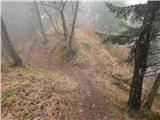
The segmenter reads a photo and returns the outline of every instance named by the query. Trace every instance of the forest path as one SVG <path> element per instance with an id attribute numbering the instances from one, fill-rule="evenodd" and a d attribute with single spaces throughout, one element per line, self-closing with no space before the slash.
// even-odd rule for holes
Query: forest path
<path id="1" fill-rule="evenodd" d="M 45 58 L 41 59 L 37 59 L 33 58 L 32 60 L 33 64 L 34 64 L 42 68 L 49 69 L 53 71 L 59 71 L 72 77 L 76 80 L 79 86 L 79 90 L 77 93 L 77 99 L 75 103 L 73 104 L 71 109 L 69 112 L 70 115 L 67 116 L 69 116 L 69 120 L 108 120 L 109 114 L 110 113 L 106 104 L 106 99 L 104 95 L 100 92 L 96 86 L 92 77 L 94 76 L 91 75 L 83 69 L 80 68 L 75 66 L 69 65 L 55 65 L 51 63 L 47 63 L 49 62 L 47 61 L 51 59 L 47 52 L 45 53 L 43 53 L 43 57 Z M 93 70 L 92 69 L 93 74 L 94 74 Z M 40 54 L 41 55 L 42 55 L 42 53 Z M 37 57 L 36 55 L 35 57 Z"/>
<path id="2" fill-rule="evenodd" d="M 87 50 L 87 54 L 91 56 L 90 60 L 95 60 L 96 62 L 92 61 L 92 65 L 83 69 L 77 66 L 77 67 L 72 65 L 68 63 L 61 65 L 55 65 L 51 62 L 52 60 L 52 56 L 49 51 L 36 47 L 35 46 L 34 51 L 30 57 L 30 62 L 35 65 L 42 68 L 49 69 L 53 71 L 59 71 L 72 77 L 76 80 L 78 84 L 80 89 L 77 93 L 77 97 L 76 101 L 72 106 L 71 110 L 69 110 L 69 120 L 108 120 L 109 118 L 109 109 L 107 105 L 107 100 L 104 95 L 98 88 L 94 80 L 96 79 L 96 72 L 94 68 L 96 64 L 94 63 L 98 62 L 96 60 L 101 58 L 103 61 L 103 58 L 107 56 L 107 60 L 112 62 L 113 63 L 115 62 L 114 61 L 111 55 L 110 55 L 99 41 L 82 33 L 83 34 L 79 34 L 81 39 L 76 41 L 82 42 L 78 44 L 77 48 L 82 49 L 80 50 L 85 50 L 83 47 L 84 42 L 90 42 L 85 44 L 87 44 L 91 45 L 93 49 Z M 91 72 L 86 72 L 88 70 Z M 99 48 L 103 48 L 104 49 L 99 49 Z M 25 50 L 23 51 L 27 51 L 29 50 Z"/>
<path id="3" fill-rule="evenodd" d="M 76 96 L 77 96 L 76 102 L 72 105 L 72 107 L 69 112 L 69 120 L 108 120 L 109 116 L 109 112 L 110 113 L 106 103 L 106 99 L 102 92 L 99 91 L 92 77 L 92 75 L 89 75 L 89 73 L 85 71 L 86 70 L 75 66 L 62 65 L 46 64 L 42 64 L 38 65 L 38 66 L 43 68 L 52 70 L 53 71 L 59 71 L 74 78 L 77 82 L 79 86 L 79 91 L 78 91 Z M 65 119 L 67 119 L 66 117 Z"/>
<path id="4" fill-rule="evenodd" d="M 69 119 L 78 120 L 107 120 L 107 113 L 109 113 L 108 108 L 107 110 L 106 100 L 102 93 L 100 92 L 92 82 L 92 81 L 87 75 L 84 71 L 78 68 L 63 68 L 62 71 L 69 75 L 73 77 L 77 80 L 78 84 L 79 84 L 80 90 L 77 96 L 77 101 L 73 107 L 75 108 L 72 108 L 70 117 L 72 117 Z"/>
<path id="5" fill-rule="evenodd" d="M 53 71 L 59 71 L 72 77 L 76 80 L 79 86 L 79 90 L 77 93 L 77 99 L 75 103 L 73 104 L 71 109 L 69 113 L 70 113 L 69 118 L 70 116 L 69 120 L 107 120 L 107 116 L 109 116 L 109 111 L 106 104 L 106 99 L 104 95 L 100 92 L 94 83 L 92 79 L 92 75 L 91 75 L 83 69 L 80 68 L 75 66 L 67 65 L 55 65 L 51 63 L 47 63 L 49 62 L 47 61 L 51 59 L 47 52 L 43 54 L 42 50 L 40 54 L 41 55 L 44 57 L 43 59 L 32 58 L 32 63 L 42 68 L 49 69 Z M 33 56 L 37 57 L 36 55 Z M 40 55 L 39 57 L 40 58 Z M 93 73 L 94 75 L 94 72 Z"/>

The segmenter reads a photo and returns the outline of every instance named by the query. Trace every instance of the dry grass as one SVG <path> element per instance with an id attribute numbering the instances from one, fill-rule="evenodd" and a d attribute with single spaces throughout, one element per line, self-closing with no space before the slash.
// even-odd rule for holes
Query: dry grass
<path id="1" fill-rule="evenodd" d="M 61 72 L 51 72 L 51 71 L 33 67 L 29 66 L 27 68 L 23 69 L 22 68 L 12 69 L 10 68 L 7 73 L 2 73 L 2 119 L 6 120 L 7 119 L 19 120 L 28 119 L 60 119 L 65 115 L 67 115 L 63 113 L 67 113 L 71 103 L 75 101 L 76 97 L 75 94 L 78 88 L 78 86 L 74 79 L 68 76 Z"/>
<path id="2" fill-rule="evenodd" d="M 18 119 L 32 119 L 36 118 L 43 119 L 62 119 L 67 118 L 68 113 L 67 109 L 75 100 L 75 95 L 78 88 L 77 84 L 73 78 L 67 75 L 62 72 L 52 72 L 48 70 L 41 69 L 29 66 L 25 69 L 17 69 L 15 70 L 6 68 L 3 73 L 2 84 L 2 118 L 5 119 L 9 118 Z M 74 39 L 73 44 L 77 51 L 71 62 L 73 64 L 77 66 L 83 67 L 85 72 L 93 81 L 98 88 L 106 97 L 106 102 L 111 113 L 110 118 L 112 120 L 137 120 L 129 115 L 128 109 L 126 105 L 128 97 L 128 89 L 126 90 L 123 89 L 124 87 L 122 82 L 130 82 L 128 81 L 123 81 L 119 83 L 114 79 L 112 75 L 115 75 L 119 77 L 124 80 L 129 80 L 132 75 L 132 67 L 118 61 L 126 59 L 128 53 L 123 51 L 125 51 L 124 46 L 113 46 L 107 50 L 105 45 L 103 45 L 99 39 L 91 33 L 87 35 L 77 29 L 76 39 Z M 67 52 L 63 51 L 57 52 L 56 50 L 57 55 L 54 54 L 53 63 L 57 64 L 59 62 L 65 58 Z M 158 111 L 156 106 L 159 103 L 156 99 L 156 105 L 152 108 Z"/>
<path id="3" fill-rule="evenodd" d="M 61 63 L 66 60 L 68 59 L 69 55 L 68 51 L 66 50 L 68 49 L 61 48 L 60 50 L 56 52 L 57 53 L 53 55 L 52 58 L 52 62 L 53 64 L 57 64 Z"/>
<path id="4" fill-rule="evenodd" d="M 108 106 L 112 114 L 111 114 L 110 118 L 114 120 L 135 120 L 138 118 L 134 117 L 131 117 L 128 110 L 127 105 L 128 96 L 129 88 L 129 84 L 132 77 L 133 69 L 132 67 L 119 61 L 121 61 L 126 60 L 126 59 L 128 55 L 128 51 L 125 46 L 122 46 L 112 45 L 111 48 L 106 48 L 106 46 L 102 44 L 98 38 L 92 35 L 87 35 L 83 33 L 80 31 L 78 31 L 76 42 L 77 48 L 83 51 L 84 57 L 82 57 L 82 59 L 87 58 L 88 63 L 87 63 L 85 71 L 87 73 L 90 75 L 93 81 L 97 85 L 99 89 L 106 97 L 106 102 L 107 102 L 109 106 Z M 122 81 L 117 81 L 112 75 L 118 76 L 121 80 Z M 108 51 L 106 50 L 109 49 Z M 126 84 L 123 83 L 128 83 Z"/>
<path id="5" fill-rule="evenodd" d="M 89 64 L 88 56 L 86 52 L 85 53 L 83 49 L 79 49 L 76 54 L 74 60 L 72 61 L 73 65 L 74 65 L 78 66 L 83 67 Z"/>
<path id="6" fill-rule="evenodd" d="M 128 56 L 129 50 L 127 46 L 128 45 L 116 45 L 118 44 L 113 45 L 112 43 L 108 42 L 107 41 L 106 46 L 107 50 L 111 53 L 111 55 L 121 61 L 124 61 L 128 59 Z"/>

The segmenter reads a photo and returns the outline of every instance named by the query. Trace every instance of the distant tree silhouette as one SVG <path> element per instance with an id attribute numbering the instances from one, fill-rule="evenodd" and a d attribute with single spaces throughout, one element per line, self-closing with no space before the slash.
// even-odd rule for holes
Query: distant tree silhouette
<path id="1" fill-rule="evenodd" d="M 1 31 L 2 39 L 2 43 L 7 52 L 10 56 L 13 61 L 13 67 L 18 66 L 23 67 L 23 63 L 21 58 L 20 58 L 15 49 L 11 42 L 7 31 L 6 26 L 2 17 L 1 18 Z"/>

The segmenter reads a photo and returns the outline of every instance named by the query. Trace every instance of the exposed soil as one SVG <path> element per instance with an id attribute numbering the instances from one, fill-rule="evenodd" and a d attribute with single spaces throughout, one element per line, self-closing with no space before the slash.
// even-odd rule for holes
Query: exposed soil
<path id="1" fill-rule="evenodd" d="M 70 117 L 72 117 L 69 119 L 78 120 L 107 120 L 107 116 L 109 116 L 109 111 L 107 108 L 105 96 L 97 89 L 95 85 L 92 81 L 91 78 L 89 78 L 83 69 L 79 69 L 78 67 L 69 66 L 71 67 L 56 65 L 49 65 L 51 66 L 47 69 L 51 69 L 54 71 L 58 71 L 65 72 L 63 73 L 73 77 L 77 82 L 79 85 L 80 90 L 78 94 L 77 95 L 77 100 L 75 104 L 73 106 L 70 112 L 71 113 Z"/>
<path id="2" fill-rule="evenodd" d="M 68 74 L 72 76 L 76 79 L 79 84 L 80 87 L 80 91 L 77 98 L 78 100 L 76 104 L 73 109 L 73 113 L 71 119 L 76 120 L 107 120 L 109 112 L 107 108 L 106 102 L 105 101 L 105 97 L 103 95 L 96 87 L 92 82 L 92 80 L 88 78 L 88 77 L 84 71 L 76 68 L 68 69 L 65 68 L 64 71 Z"/>

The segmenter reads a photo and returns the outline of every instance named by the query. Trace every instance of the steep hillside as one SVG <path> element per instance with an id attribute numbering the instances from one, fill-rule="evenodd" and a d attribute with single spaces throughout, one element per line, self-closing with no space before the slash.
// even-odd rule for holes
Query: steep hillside
<path id="1" fill-rule="evenodd" d="M 50 49 L 44 48 L 40 43 L 36 43 L 34 47 L 30 53 L 27 63 L 34 65 L 32 66 L 28 66 L 25 68 L 17 68 L 15 72 L 12 68 L 7 68 L 2 71 L 2 118 L 7 120 L 8 119 L 34 119 L 32 120 L 42 119 L 71 120 L 71 119 L 76 120 L 136 120 L 136 117 L 130 116 L 126 105 L 128 97 L 129 85 L 131 81 L 132 72 L 132 67 L 124 63 L 119 62 L 118 58 L 112 56 L 107 50 L 106 46 L 101 43 L 100 39 L 96 36 L 90 31 L 88 31 L 77 29 L 74 38 L 73 44 L 74 50 L 74 54 L 69 58 L 65 50 L 62 46 L 64 44 L 62 40 L 61 45 L 57 41 L 62 39 L 60 33 L 58 37 L 48 36 L 50 40 Z M 30 47 L 33 43 L 26 43 L 26 44 L 23 50 L 25 54 L 23 57 L 27 60 Z M 159 110 L 158 107 L 154 107 L 155 112 Z M 158 102 L 154 103 L 158 106 Z"/>
<path id="2" fill-rule="evenodd" d="M 2 90 L 1 88 L 2 94 L 2 119 L 5 120 L 28 120 L 51 119 L 57 119 L 57 120 L 61 119 L 68 118 L 69 111 L 68 111 L 75 100 L 78 89 L 78 85 L 75 81 L 75 79 L 70 76 L 67 75 L 62 72 L 55 72 L 32 66 L 26 66 L 26 68 L 3 68 L 2 75 Z"/>

